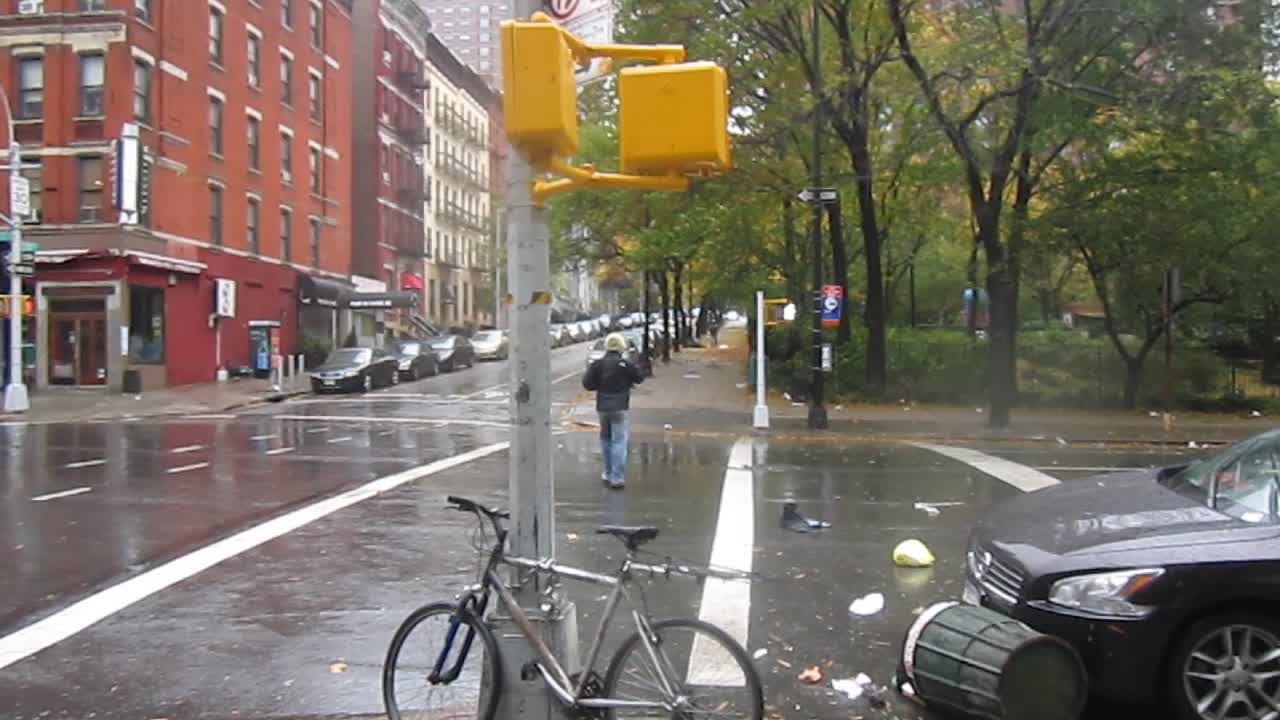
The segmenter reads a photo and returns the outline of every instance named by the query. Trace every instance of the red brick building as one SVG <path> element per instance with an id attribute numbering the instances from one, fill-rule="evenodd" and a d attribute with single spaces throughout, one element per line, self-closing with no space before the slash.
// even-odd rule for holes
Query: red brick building
<path id="1" fill-rule="evenodd" d="M 41 243 L 30 289 L 38 297 L 34 328 L 37 389 L 52 384 L 119 384 L 127 369 L 140 372 L 144 388 L 212 380 L 218 367 L 247 366 L 264 357 L 263 348 L 250 348 L 250 326 L 276 327 L 276 351 L 292 353 L 307 345 L 331 343 L 345 331 L 341 299 L 349 281 L 351 248 L 351 0 L 0 0 L 0 76 L 11 104 L 34 199 L 23 238 Z M 235 317 L 215 318 L 215 280 L 235 280 Z M 120 136 L 136 126 L 141 166 L 135 182 Z"/>

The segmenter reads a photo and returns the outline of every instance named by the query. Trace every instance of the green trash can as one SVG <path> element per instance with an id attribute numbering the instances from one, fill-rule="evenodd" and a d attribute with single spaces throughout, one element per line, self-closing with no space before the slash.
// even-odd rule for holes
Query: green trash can
<path id="1" fill-rule="evenodd" d="M 921 614 L 909 629 L 904 643 L 901 670 L 918 699 L 928 706 L 941 706 L 967 714 L 998 720 L 1075 720 L 1083 713 L 1088 697 L 1088 676 L 1079 655 L 1065 640 L 1036 632 L 1022 623 L 985 608 L 951 602 L 932 605 Z"/>

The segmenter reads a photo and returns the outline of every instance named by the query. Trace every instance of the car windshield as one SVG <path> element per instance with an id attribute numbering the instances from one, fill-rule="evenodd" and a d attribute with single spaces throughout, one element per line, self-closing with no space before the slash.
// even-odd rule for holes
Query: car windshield
<path id="1" fill-rule="evenodd" d="M 455 342 L 455 336 L 442 336 L 432 339 L 430 345 L 433 349 L 448 349 L 453 347 Z"/>
<path id="2" fill-rule="evenodd" d="M 474 341 L 483 343 L 490 342 L 495 342 L 499 340 L 501 336 L 498 331 L 482 331 L 475 334 Z"/>
<path id="3" fill-rule="evenodd" d="M 345 365 L 356 364 L 364 364 L 369 362 L 372 355 L 372 351 L 368 349 L 354 348 L 336 350 L 330 357 L 328 362 L 332 364 L 341 364 Z"/>
<path id="4" fill-rule="evenodd" d="M 398 347 L 398 353 L 401 355 L 417 355 L 420 351 L 420 344 L 416 342 L 407 342 L 405 343 L 401 343 Z"/>
<path id="5" fill-rule="evenodd" d="M 1174 491 L 1201 501 L 1223 513 L 1248 522 L 1277 522 L 1277 503 L 1280 498 L 1280 435 L 1269 433 L 1210 455 L 1161 480 L 1162 484 Z"/>

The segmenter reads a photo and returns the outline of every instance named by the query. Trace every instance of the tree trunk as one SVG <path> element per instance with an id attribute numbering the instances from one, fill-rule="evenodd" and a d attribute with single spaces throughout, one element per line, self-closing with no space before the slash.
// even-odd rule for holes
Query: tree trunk
<path id="1" fill-rule="evenodd" d="M 988 270 L 986 283 L 990 306 L 988 329 L 989 425 L 995 429 L 1009 426 L 1012 408 L 1016 401 L 1016 348 L 1015 344 L 1016 316 L 1016 298 L 999 233 L 998 216 L 988 208 L 982 208 L 978 218 L 978 240 L 985 252 Z M 975 300 L 975 309 L 980 306 Z"/>
<path id="2" fill-rule="evenodd" d="M 665 270 L 658 273 L 662 308 L 663 333 L 662 358 L 664 363 L 670 363 L 671 341 L 669 280 Z"/>
<path id="3" fill-rule="evenodd" d="M 1124 357 L 1126 369 L 1123 396 L 1123 408 L 1128 409 L 1134 409 L 1137 404 L 1137 396 L 1140 388 L 1145 357 L 1144 353 L 1131 357 Z"/>
<path id="4" fill-rule="evenodd" d="M 794 205 L 791 199 L 788 197 L 783 200 L 783 229 L 787 263 L 786 284 L 786 296 L 789 301 L 801 304 L 802 286 L 801 274 L 805 269 L 804 243 L 799 240 L 796 231 Z M 786 323 L 787 350 L 786 357 L 790 357 L 792 349 L 802 344 L 800 322 Z"/>
<path id="5" fill-rule="evenodd" d="M 683 262 L 678 262 L 675 266 L 673 277 L 674 288 L 673 292 L 674 296 L 674 318 L 675 332 L 673 348 L 675 352 L 679 352 L 684 339 L 683 334 L 683 305 L 682 280 Z"/>
<path id="6" fill-rule="evenodd" d="M 865 374 L 866 394 L 878 397 L 885 389 L 887 378 L 887 365 L 885 331 L 886 314 L 882 259 L 882 239 L 877 217 L 870 154 L 865 133 L 858 131 L 850 148 L 855 175 L 867 281 L 864 317 L 867 329 Z M 837 277 L 842 285 L 847 285 L 847 265 L 842 256 L 836 258 Z M 847 323 L 841 322 L 842 342 L 848 342 Z"/>
<path id="7" fill-rule="evenodd" d="M 643 315 L 642 356 L 645 360 L 644 364 L 648 375 L 652 375 L 650 335 L 651 292 L 652 271 L 644 270 L 643 275 Z"/>
<path id="8" fill-rule="evenodd" d="M 1280 305 L 1268 299 L 1264 303 L 1263 331 L 1260 340 L 1262 355 L 1261 377 L 1263 382 L 1271 384 L 1280 384 L 1280 344 L 1276 340 L 1277 335 L 1280 331 Z"/>

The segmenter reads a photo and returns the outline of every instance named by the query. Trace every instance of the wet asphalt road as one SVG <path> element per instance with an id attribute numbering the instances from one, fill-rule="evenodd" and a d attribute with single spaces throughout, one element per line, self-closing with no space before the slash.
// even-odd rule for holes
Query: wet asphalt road
<path id="1" fill-rule="evenodd" d="M 46 649 L 0 670 L 0 718 L 312 718 L 380 713 L 379 674 L 387 643 L 399 622 L 418 604 L 452 596 L 476 577 L 469 518 L 443 509 L 443 498 L 452 493 L 505 504 L 507 455 L 498 453 L 367 499 L 240 554 L 142 600 Z M 252 409 L 232 416 L 131 423 L 1 428 L 8 448 L 3 469 L 4 516 L 0 518 L 0 577 L 15 578 L 0 596 L 0 637 L 106 587 L 262 520 L 370 480 L 506 439 L 502 365 L 483 366 L 360 397 L 313 398 Z M 759 440 L 754 447 L 754 568 L 767 578 L 750 588 L 749 651 L 768 650 L 759 660 L 769 706 L 782 718 L 932 717 L 894 697 L 887 714 L 835 694 L 828 681 L 808 687 L 795 679 L 802 667 L 820 664 L 829 680 L 864 673 L 887 684 L 904 631 L 917 609 L 960 594 L 967 530 L 984 508 L 1019 491 L 927 449 L 895 445 Z M 691 562 L 707 562 L 714 536 L 722 483 L 734 434 L 694 438 L 662 433 L 633 435 L 626 492 L 611 492 L 600 485 L 596 436 L 581 428 L 556 435 L 558 555 L 561 561 L 603 571 L 614 569 L 622 546 L 592 532 L 601 523 L 654 524 L 663 533 L 648 549 Z M 1184 452 L 1002 446 L 975 447 L 1071 481 L 1101 468 L 1159 465 Z M 701 592 L 696 582 L 657 581 L 646 593 L 654 615 L 697 616 Z M 583 346 L 556 351 L 552 376 L 564 378 L 552 396 L 562 410 L 575 398 Z M 935 569 L 902 570 L 890 563 L 891 547 L 908 536 L 922 539 L 939 557 Z M 796 498 L 805 512 L 833 523 L 828 531 L 801 536 L 778 527 L 782 499 Z M 604 597 L 598 588 L 574 585 L 582 643 L 588 642 Z M 884 611 L 861 619 L 846 612 L 851 599 L 872 592 L 886 595 Z M 917 501 L 940 503 L 942 514 L 932 518 L 913 506 Z M 37 502 L 30 498 L 81 487 L 89 492 Z M 68 469 L 66 465 L 101 459 L 103 463 Z"/>

